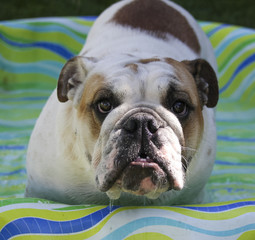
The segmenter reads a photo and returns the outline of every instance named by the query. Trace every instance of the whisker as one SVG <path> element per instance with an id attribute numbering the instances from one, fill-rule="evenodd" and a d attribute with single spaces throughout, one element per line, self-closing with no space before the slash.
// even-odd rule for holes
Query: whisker
<path id="1" fill-rule="evenodd" d="M 187 170 L 189 163 L 187 159 L 182 155 L 181 156 L 184 161 L 182 161 L 182 166 L 185 171 L 187 171 Z"/>
<path id="2" fill-rule="evenodd" d="M 182 149 L 186 151 L 186 150 L 189 151 L 197 152 L 197 149 L 192 148 L 188 147 L 186 147 L 182 146 Z"/>

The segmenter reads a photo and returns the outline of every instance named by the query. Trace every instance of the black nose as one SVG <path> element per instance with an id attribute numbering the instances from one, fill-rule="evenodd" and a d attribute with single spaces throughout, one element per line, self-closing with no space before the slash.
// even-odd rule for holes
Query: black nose
<path id="1" fill-rule="evenodd" d="M 137 114 L 134 116 L 132 116 L 125 122 L 123 127 L 127 132 L 132 133 L 144 132 L 145 131 L 147 133 L 152 134 L 156 133 L 159 128 L 160 128 L 160 124 L 157 121 L 152 115 L 144 114 Z"/>

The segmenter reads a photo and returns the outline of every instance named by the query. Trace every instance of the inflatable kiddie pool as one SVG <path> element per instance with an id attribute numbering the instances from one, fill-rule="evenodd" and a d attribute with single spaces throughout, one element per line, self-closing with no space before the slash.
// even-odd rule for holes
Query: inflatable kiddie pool
<path id="1" fill-rule="evenodd" d="M 161 240 L 182 239 L 231 239 L 254 240 L 255 236 L 255 30 L 230 25 L 207 22 L 199 22 L 211 41 L 217 57 L 219 73 L 220 99 L 216 115 L 218 137 L 217 157 L 213 172 L 206 187 L 208 204 L 184 206 L 158 207 L 123 207 L 112 204 L 108 206 L 89 205 L 81 206 L 73 206 L 56 203 L 40 199 L 33 199 L 23 198 L 26 181 L 25 158 L 28 140 L 36 120 L 49 95 L 55 87 L 58 76 L 63 65 L 68 59 L 79 53 L 89 30 L 95 18 L 82 17 L 72 18 L 45 18 L 9 21 L 0 22 L 0 198 L 0 240 L 9 239 L 117 239 L 154 239 Z"/>

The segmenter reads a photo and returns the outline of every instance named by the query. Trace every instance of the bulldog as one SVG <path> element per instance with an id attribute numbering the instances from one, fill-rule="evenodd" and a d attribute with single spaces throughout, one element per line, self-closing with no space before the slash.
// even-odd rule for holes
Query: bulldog
<path id="1" fill-rule="evenodd" d="M 115 4 L 102 13 L 96 21 L 89 34 L 85 45 L 79 55 L 69 60 L 61 71 L 56 89 L 51 95 L 35 125 L 28 148 L 27 159 L 27 169 L 28 181 L 25 196 L 48 199 L 69 204 L 109 204 L 109 199 L 114 200 L 114 204 L 127 205 L 161 205 L 198 203 L 202 201 L 204 187 L 211 173 L 214 162 L 216 147 L 216 134 L 214 118 L 214 109 L 218 100 L 217 68 L 212 46 L 204 33 L 190 14 L 175 3 L 164 0 L 124 0 Z"/>

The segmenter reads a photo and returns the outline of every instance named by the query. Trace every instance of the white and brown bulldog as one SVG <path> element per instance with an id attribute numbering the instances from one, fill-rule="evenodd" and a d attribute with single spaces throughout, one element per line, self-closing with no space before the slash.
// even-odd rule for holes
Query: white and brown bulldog
<path id="1" fill-rule="evenodd" d="M 213 167 L 216 145 L 216 133 L 214 119 L 214 109 L 218 100 L 218 88 L 215 57 L 209 41 L 192 16 L 182 8 L 171 2 L 164 0 L 124 0 L 107 9 L 96 21 L 80 54 L 67 62 L 61 72 L 56 90 L 52 93 L 37 122 L 29 143 L 27 158 L 27 168 L 28 180 L 26 196 L 43 198 L 71 204 L 91 203 L 96 204 L 109 204 L 109 198 L 115 200 L 114 204 L 129 205 L 161 205 L 195 203 L 201 202 L 204 187 Z"/>

